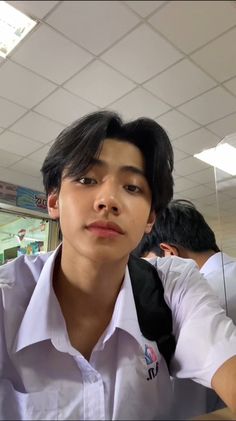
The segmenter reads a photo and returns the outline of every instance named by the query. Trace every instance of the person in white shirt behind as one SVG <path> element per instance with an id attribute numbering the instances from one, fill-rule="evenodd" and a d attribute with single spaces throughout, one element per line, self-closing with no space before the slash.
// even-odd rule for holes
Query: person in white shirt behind
<path id="1" fill-rule="evenodd" d="M 173 153 L 170 141 L 165 131 L 152 119 L 142 118 L 126 123 L 115 112 L 101 111 L 83 117 L 61 132 L 46 156 L 42 169 L 50 216 L 59 221 L 62 234 L 62 243 L 54 252 L 37 256 L 22 256 L 0 268 L 0 420 L 106 420 L 145 420 L 170 419 L 176 415 L 172 412 L 172 387 L 169 375 L 193 379 L 215 390 L 232 410 L 236 412 L 236 327 L 221 308 L 213 292 L 203 280 L 195 263 L 189 259 L 171 258 L 155 259 L 151 270 L 158 273 L 163 285 L 165 302 L 171 308 L 173 332 L 176 342 L 176 348 L 170 363 L 170 371 L 157 343 L 141 334 L 129 264 L 131 251 L 137 246 L 144 234 L 150 232 L 156 217 L 173 197 Z M 144 271 L 144 286 L 148 280 Z M 152 305 L 152 295 L 149 302 L 143 305 Z M 157 327 L 158 320 L 151 323 Z"/>
<path id="2" fill-rule="evenodd" d="M 156 236 L 151 240 L 160 250 L 159 255 L 166 256 L 176 256 L 193 259 L 197 264 L 201 273 L 202 273 L 210 285 L 215 291 L 220 299 L 221 305 L 226 309 L 227 315 L 233 319 L 236 324 L 236 259 L 221 251 L 216 243 L 215 235 L 213 231 L 207 223 L 204 217 L 197 209 L 191 201 L 182 199 L 172 200 L 156 221 L 154 233 L 149 234 L 151 239 L 151 234 Z"/>
<path id="3" fill-rule="evenodd" d="M 138 246 L 141 251 L 145 246 L 146 256 L 153 257 L 147 253 L 156 246 L 159 256 L 178 256 L 187 259 L 191 259 L 195 261 L 204 277 L 216 293 L 220 300 L 221 305 L 225 308 L 227 314 L 236 324 L 236 259 L 222 252 L 216 243 L 215 235 L 213 231 L 206 221 L 204 217 L 197 209 L 193 203 L 188 200 L 182 199 L 172 200 L 156 221 L 156 223 L 150 235 L 146 235 L 148 239 Z M 216 395 L 210 390 L 202 388 L 195 383 L 188 381 L 180 381 L 178 378 L 174 383 L 176 400 L 178 408 L 185 415 L 191 417 L 203 412 L 208 412 L 221 408 L 223 404 Z M 185 405 L 181 407 L 181 402 Z"/>

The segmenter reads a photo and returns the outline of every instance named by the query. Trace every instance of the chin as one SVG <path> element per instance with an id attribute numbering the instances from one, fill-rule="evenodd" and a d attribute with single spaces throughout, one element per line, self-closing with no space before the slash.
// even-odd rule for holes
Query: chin
<path id="1" fill-rule="evenodd" d="M 114 262 L 114 263 L 118 261 L 123 260 L 128 261 L 129 253 L 125 254 L 124 255 L 124 250 L 122 253 L 118 253 L 120 252 L 116 250 L 111 250 L 111 247 L 102 250 L 102 246 L 99 250 L 94 250 L 91 254 L 91 250 L 87 255 L 91 260 L 96 261 L 100 263 L 108 264 Z"/>

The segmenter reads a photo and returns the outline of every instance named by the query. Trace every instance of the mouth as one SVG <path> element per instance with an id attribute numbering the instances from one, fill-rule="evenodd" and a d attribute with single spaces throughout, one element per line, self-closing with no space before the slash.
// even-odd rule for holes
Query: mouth
<path id="1" fill-rule="evenodd" d="M 88 231 L 99 237 L 108 238 L 114 238 L 124 234 L 124 232 L 118 224 L 112 222 L 104 221 L 97 221 L 95 222 L 90 224 L 86 227 Z"/>

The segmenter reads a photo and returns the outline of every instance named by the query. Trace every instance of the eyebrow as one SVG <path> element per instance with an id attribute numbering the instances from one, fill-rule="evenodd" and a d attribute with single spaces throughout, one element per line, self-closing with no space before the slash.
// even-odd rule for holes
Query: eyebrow
<path id="1" fill-rule="evenodd" d="M 131 173 L 137 175 L 139 175 L 146 178 L 146 175 L 143 170 L 135 166 L 129 165 L 123 165 L 125 166 L 121 166 L 119 170 L 124 173 Z M 109 166 L 108 165 L 106 161 L 95 158 L 93 158 L 91 162 L 91 166 L 105 167 Z"/>

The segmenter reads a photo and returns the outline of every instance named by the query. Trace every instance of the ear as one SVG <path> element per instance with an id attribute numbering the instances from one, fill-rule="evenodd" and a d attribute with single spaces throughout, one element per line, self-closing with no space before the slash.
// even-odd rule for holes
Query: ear
<path id="1" fill-rule="evenodd" d="M 145 230 L 146 235 L 147 234 L 150 233 L 154 224 L 156 219 L 156 215 L 154 210 L 150 211 L 150 212 L 149 216 Z"/>
<path id="2" fill-rule="evenodd" d="M 177 248 L 173 246 L 166 243 L 160 243 L 160 249 L 164 251 L 164 255 L 165 257 L 169 256 L 173 256 L 173 255 L 177 256 L 179 255 L 178 250 Z"/>
<path id="3" fill-rule="evenodd" d="M 59 219 L 59 207 L 58 198 L 58 194 L 57 192 L 53 192 L 48 195 L 47 202 L 48 212 L 51 218 L 57 220 L 55 219 Z"/>

